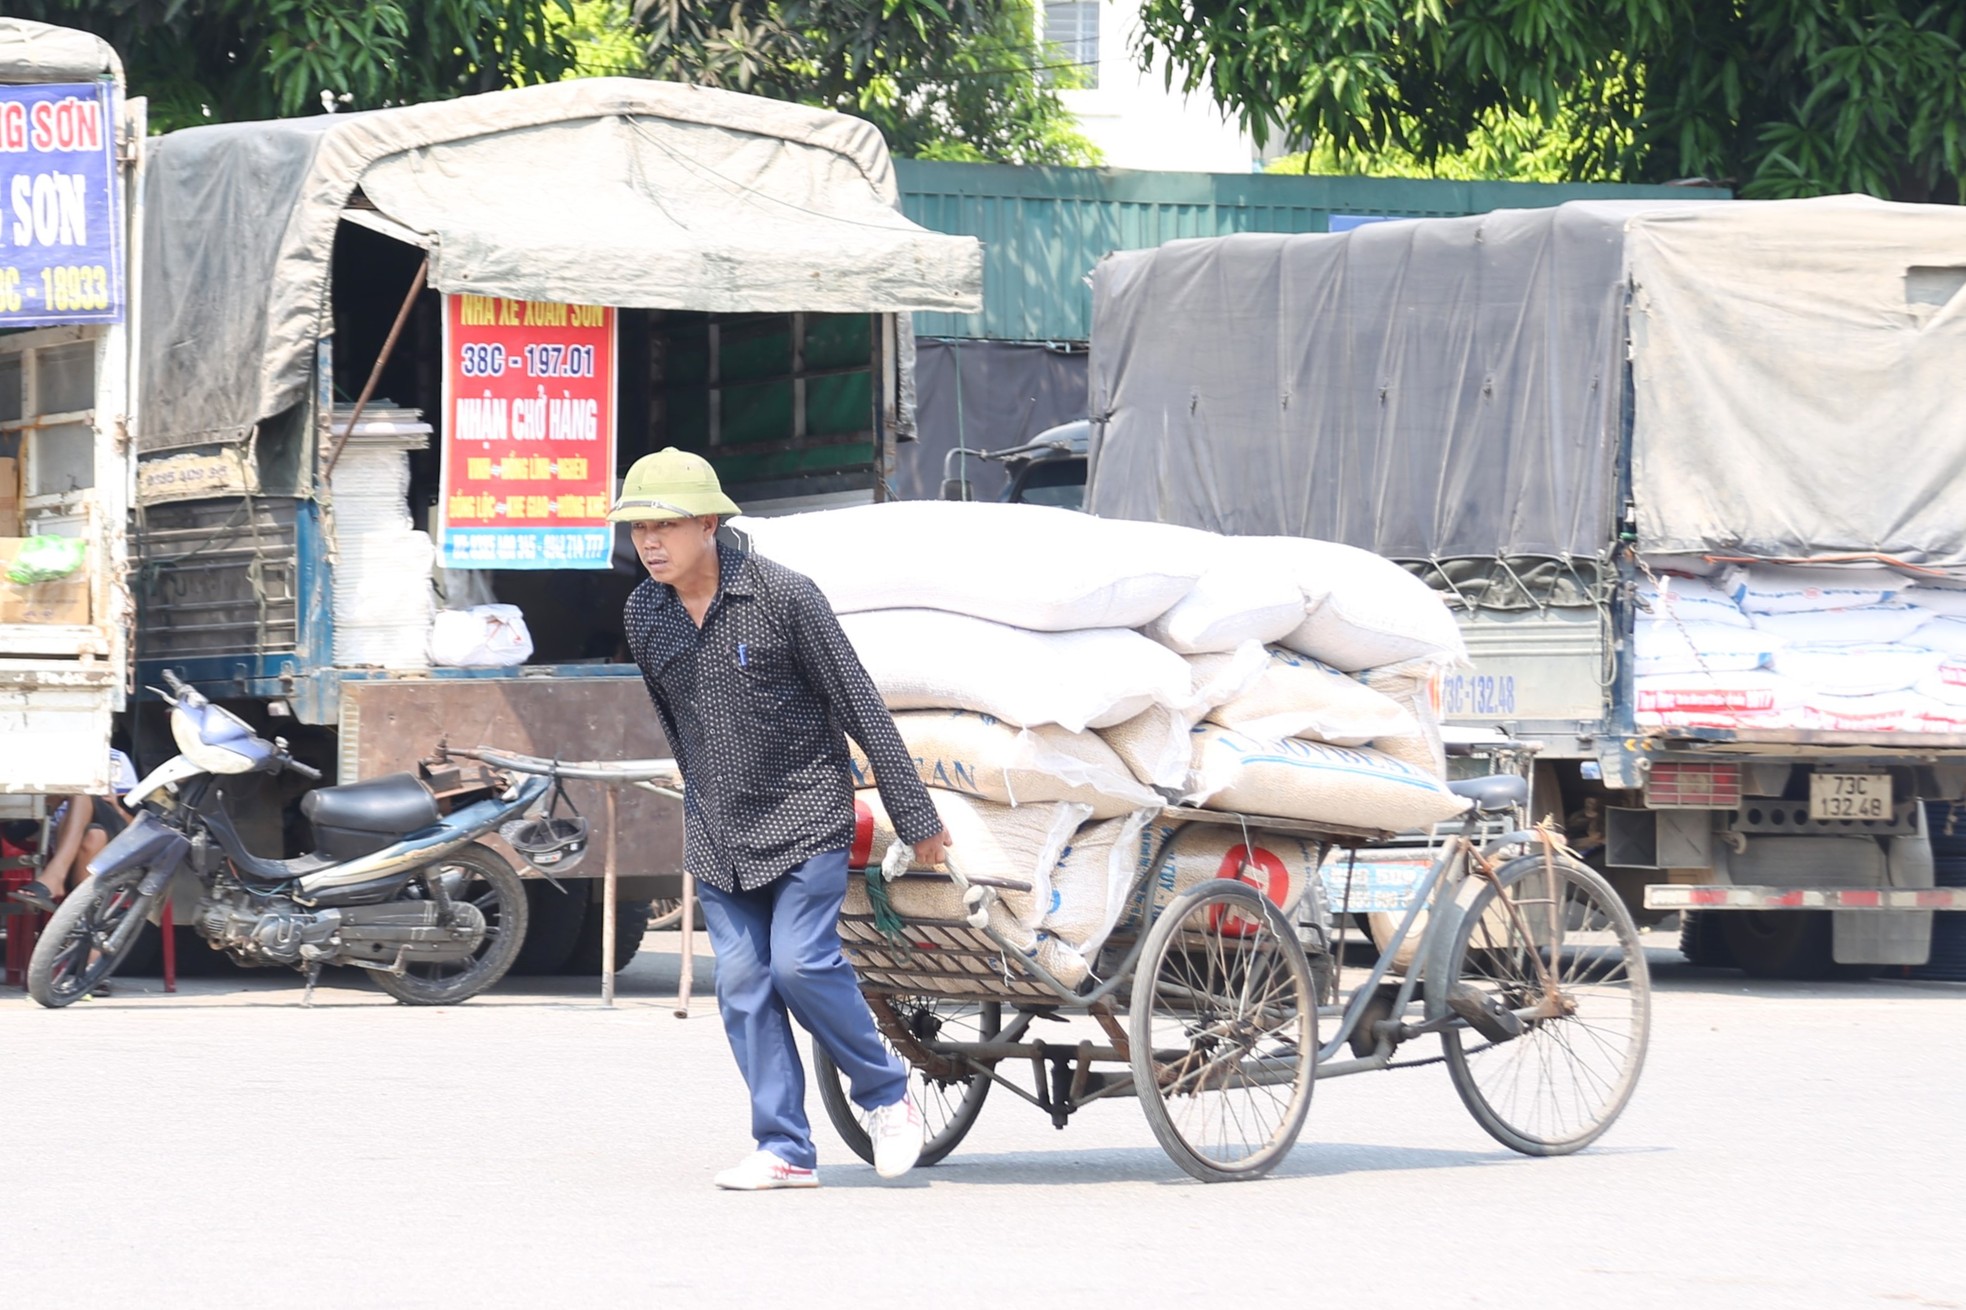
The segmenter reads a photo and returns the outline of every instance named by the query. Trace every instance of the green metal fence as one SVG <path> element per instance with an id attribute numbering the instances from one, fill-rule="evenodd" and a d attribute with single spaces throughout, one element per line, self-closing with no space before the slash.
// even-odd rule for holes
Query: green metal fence
<path id="1" fill-rule="evenodd" d="M 1113 250 L 1150 248 L 1171 240 L 1246 232 L 1326 232 L 1334 216 L 1454 217 L 1505 208 L 1544 207 L 1579 199 L 1728 199 L 1731 193 L 1717 188 L 1449 181 L 1256 174 L 1202 174 L 990 165 L 896 160 L 904 213 L 934 231 L 977 236 L 984 244 L 984 310 L 977 315 L 917 314 L 917 335 L 1023 341 L 1084 341 L 1089 337 L 1090 295 L 1085 279 L 1099 258 Z"/>

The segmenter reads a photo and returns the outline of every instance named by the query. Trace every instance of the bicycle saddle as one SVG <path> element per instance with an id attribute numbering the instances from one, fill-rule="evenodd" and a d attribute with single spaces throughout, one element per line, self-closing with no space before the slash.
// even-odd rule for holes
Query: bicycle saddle
<path id="1" fill-rule="evenodd" d="M 1474 802 L 1476 808 L 1483 812 L 1495 812 L 1526 803 L 1529 793 L 1528 780 L 1518 775 L 1502 774 L 1449 782 L 1447 786 L 1451 792 Z"/>

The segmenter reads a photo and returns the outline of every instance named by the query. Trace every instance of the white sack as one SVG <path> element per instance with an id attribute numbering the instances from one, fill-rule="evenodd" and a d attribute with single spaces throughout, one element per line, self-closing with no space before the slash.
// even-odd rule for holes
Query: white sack
<path id="1" fill-rule="evenodd" d="M 1899 594 L 1899 599 L 1936 614 L 1966 618 L 1966 581 L 1951 579 L 1919 578 Z"/>
<path id="2" fill-rule="evenodd" d="M 1933 613 L 1899 603 L 1844 609 L 1756 615 L 1752 618 L 1756 629 L 1791 643 L 1824 646 L 1903 643 L 1922 644 L 1910 639 L 1933 620 Z"/>
<path id="3" fill-rule="evenodd" d="M 1066 843 L 1089 815 L 1089 807 L 1067 803 L 1047 803 L 1010 807 L 979 801 L 951 792 L 930 788 L 930 796 L 951 837 L 950 861 L 961 872 L 1031 883 L 1031 892 L 998 889 L 1000 897 L 1022 928 L 1034 931 L 1050 902 L 1050 876 Z M 864 807 L 873 829 L 869 863 L 878 866 L 898 838 L 877 791 L 855 792 L 856 812 Z M 928 866 L 914 863 L 910 869 L 927 870 Z"/>
<path id="4" fill-rule="evenodd" d="M 1411 712 L 1387 696 L 1318 661 L 1285 648 L 1270 647 L 1261 674 L 1240 694 L 1208 711 L 1207 720 L 1258 737 L 1302 737 L 1342 745 L 1364 745 L 1380 738 L 1419 736 L 1421 728 Z M 1239 658 L 1233 654 L 1191 657 L 1198 686 Z"/>
<path id="5" fill-rule="evenodd" d="M 1920 680 L 1914 689 L 1921 695 L 1944 705 L 1966 707 L 1966 661 L 1944 659 L 1939 662 L 1933 671 Z"/>
<path id="6" fill-rule="evenodd" d="M 1191 733 L 1197 721 L 1194 711 L 1157 706 L 1119 724 L 1100 729 L 1098 735 L 1129 769 L 1135 779 L 1149 787 L 1175 794 L 1187 792 L 1193 752 Z"/>
<path id="7" fill-rule="evenodd" d="M 1635 714 L 1640 724 L 1691 727 L 1787 727 L 1802 703 L 1802 689 L 1791 680 L 1773 672 L 1753 671 L 1709 675 L 1697 673 L 1644 677 L 1635 679 Z"/>
<path id="8" fill-rule="evenodd" d="M 1417 659 L 1430 659 L 1446 664 L 1466 663 L 1466 650 L 1458 628 L 1441 595 L 1395 563 L 1363 550 L 1336 543 L 1297 538 L 1253 538 L 1276 555 L 1279 566 L 1288 570 L 1305 593 L 1309 616 L 1295 630 L 1278 639 L 1278 643 L 1348 672 Z"/>
<path id="9" fill-rule="evenodd" d="M 1938 702 L 1928 702 L 1909 690 L 1845 696 L 1811 691 L 1796 726 L 1821 731 L 1860 733 L 1892 733 L 1910 730 L 1923 711 L 1942 716 L 1944 709 Z"/>
<path id="10" fill-rule="evenodd" d="M 1912 643 L 1922 648 L 1950 655 L 1966 655 L 1966 618 L 1957 618 L 1946 616 L 1936 616 L 1918 630 Z"/>
<path id="11" fill-rule="evenodd" d="M 1274 642 L 1297 628 L 1306 618 L 1306 602 L 1300 586 L 1288 572 L 1279 567 L 1260 539 L 1225 538 L 1221 541 L 1215 563 L 1171 609 L 1143 629 L 1145 635 L 1184 655 L 1232 651 L 1245 644 Z"/>
<path id="12" fill-rule="evenodd" d="M 1438 778 L 1446 777 L 1446 755 L 1440 720 L 1441 666 L 1430 659 L 1419 659 L 1355 673 L 1356 680 L 1407 710 L 1419 727 L 1418 735 L 1390 735 L 1373 740 L 1372 747 L 1398 761 L 1426 770 Z"/>
<path id="13" fill-rule="evenodd" d="M 449 610 L 438 612 L 428 634 L 430 662 L 444 667 L 509 667 L 523 664 L 533 653 L 534 647 L 521 609 L 510 604 L 489 604 L 465 610 Z"/>
<path id="14" fill-rule="evenodd" d="M 1058 938 L 1087 960 L 1095 957 L 1118 920 L 1133 889 L 1138 865 L 1139 836 L 1156 814 L 1157 808 L 1082 826 L 1065 847 L 1052 873 L 1050 905 L 1040 924 L 1040 934 Z"/>
<path id="15" fill-rule="evenodd" d="M 1633 648 L 1635 675 L 1639 677 L 1705 671 L 1717 673 L 1750 670 L 1764 666 L 1785 643 L 1779 636 L 1752 628 L 1709 623 L 1641 620 L 1635 625 Z"/>
<path id="16" fill-rule="evenodd" d="M 1121 723 L 1156 705 L 1186 705 L 1191 695 L 1191 679 L 1183 658 L 1135 632 L 1113 628 L 1065 632 L 1037 632 L 953 613 L 918 609 L 848 614 L 840 622 L 890 709 L 956 708 L 973 710 L 1023 727 L 1055 723 L 1076 732 Z"/>
<path id="17" fill-rule="evenodd" d="M 925 710 L 897 713 L 893 720 L 915 761 L 920 780 L 926 785 L 1005 805 L 1065 801 L 1090 805 L 1093 819 L 1113 817 L 1160 803 L 1159 796 L 1135 779 L 1122 759 L 1095 734 L 1071 732 L 1054 724 L 1026 729 L 965 710 Z M 871 765 L 857 743 L 848 741 L 854 787 L 869 788 L 876 784 Z"/>
<path id="18" fill-rule="evenodd" d="M 1288 916 L 1293 915 L 1319 868 L 1320 844 L 1301 836 L 1256 828 L 1246 834 L 1239 825 L 1190 824 L 1176 832 L 1176 825 L 1163 820 L 1147 824 L 1136 834 L 1132 855 L 1133 879 L 1137 881 L 1117 921 L 1131 928 L 1143 925 L 1143 909 L 1150 896 L 1156 912 L 1193 886 L 1217 878 L 1238 878 L 1258 888 Z M 1165 858 L 1154 868 L 1163 846 L 1167 846 Z"/>
<path id="19" fill-rule="evenodd" d="M 1328 823 L 1361 829 L 1393 831 L 1426 827 L 1463 813 L 1468 803 L 1451 793 L 1437 776 L 1368 748 L 1341 747 L 1298 739 L 1259 739 L 1206 723 L 1196 730 L 1193 788 L 1186 800 L 1213 809 Z"/>
<path id="20" fill-rule="evenodd" d="M 1738 608 L 1732 597 L 1704 578 L 1688 578 L 1662 575 L 1656 584 L 1649 579 L 1640 579 L 1637 589 L 1641 619 L 1719 624 L 1740 627 L 1749 626 L 1752 620 Z"/>
<path id="21" fill-rule="evenodd" d="M 1805 687 L 1811 695 L 1818 692 L 1836 696 L 1865 696 L 1910 689 L 1936 667 L 1940 657 L 1925 649 L 1880 644 L 1860 646 L 1791 646 L 1776 654 L 1773 669 Z"/>
<path id="22" fill-rule="evenodd" d="M 1751 614 L 1778 613 L 1847 608 L 1874 605 L 1892 598 L 1907 585 L 1907 580 L 1889 569 L 1876 566 L 1843 567 L 1817 566 L 1753 565 L 1732 567 L 1722 576 L 1721 587 L 1741 609 Z"/>
<path id="23" fill-rule="evenodd" d="M 1211 563 L 1219 537 L 1171 525 L 1102 519 L 1054 507 L 986 502 L 917 501 L 887 503 L 769 518 L 734 518 L 759 553 L 812 578 L 839 614 L 898 609 L 934 609 L 956 612 L 1039 631 L 1140 627 L 1159 617 L 1190 590 Z"/>

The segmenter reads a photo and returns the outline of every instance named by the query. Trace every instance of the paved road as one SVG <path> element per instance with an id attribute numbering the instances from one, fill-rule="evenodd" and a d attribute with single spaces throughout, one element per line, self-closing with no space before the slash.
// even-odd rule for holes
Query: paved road
<path id="1" fill-rule="evenodd" d="M 0 1139 L 0 1304 L 100 1306 L 802 1306 L 1210 1305 L 1826 1307 L 1966 1307 L 1960 1219 L 1966 1216 L 1966 986 L 1896 982 L 1827 986 L 1755 984 L 1656 952 L 1655 1037 L 1644 1083 L 1623 1121 L 1592 1151 L 1557 1161 L 1514 1157 L 1475 1128 L 1439 1067 L 1330 1081 L 1320 1087 L 1302 1143 L 1274 1179 L 1249 1186 L 1194 1185 L 1162 1156 L 1133 1103 L 1094 1105 L 1063 1133 L 1009 1097 L 993 1100 L 968 1142 L 945 1165 L 884 1185 L 821 1126 L 824 1187 L 819 1193 L 722 1194 L 709 1178 L 748 1150 L 741 1090 L 708 1002 L 686 1021 L 672 1017 L 676 938 L 656 936 L 609 1013 L 569 984 L 523 982 L 454 1011 L 401 1009 L 360 985 L 322 989 L 311 1012 L 283 985 L 199 982 L 176 997 L 128 994 L 54 1013 L 0 992 L 0 1084 L 15 1115 Z"/>

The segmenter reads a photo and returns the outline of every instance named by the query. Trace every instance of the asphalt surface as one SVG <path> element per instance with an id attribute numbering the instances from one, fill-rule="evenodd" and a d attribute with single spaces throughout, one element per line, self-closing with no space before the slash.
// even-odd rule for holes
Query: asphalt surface
<path id="1" fill-rule="evenodd" d="M 1271 1179 L 1204 1187 L 1174 1168 L 1129 1100 L 1091 1106 L 1062 1133 L 1012 1096 L 993 1096 L 969 1140 L 944 1164 L 886 1184 L 842 1147 L 813 1097 L 825 1185 L 815 1193 L 727 1194 L 709 1180 L 749 1150 L 744 1096 L 709 997 L 710 961 L 700 959 L 693 1016 L 675 1018 L 676 936 L 656 934 L 605 1011 L 585 983 L 522 979 L 458 1009 L 409 1010 L 354 980 L 320 989 L 310 1010 L 283 977 L 187 982 L 175 997 L 146 982 L 57 1013 L 0 990 L 0 1083 L 13 1114 L 0 1138 L 0 1306 L 694 1306 L 1319 1305 L 1379 1306 L 1966 1307 L 1960 1221 L 1966 1216 L 1966 986 L 1939 983 L 1773 984 L 1687 966 L 1654 934 L 1654 1035 L 1642 1086 L 1619 1125 L 1585 1154 L 1546 1161 L 1515 1156 L 1479 1131 L 1439 1066 L 1321 1082 L 1300 1145 Z"/>

